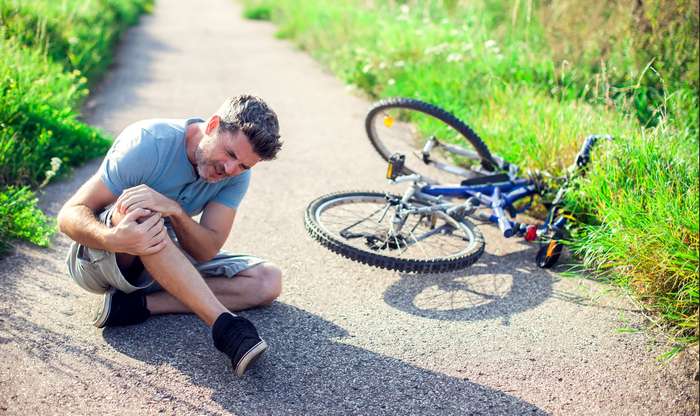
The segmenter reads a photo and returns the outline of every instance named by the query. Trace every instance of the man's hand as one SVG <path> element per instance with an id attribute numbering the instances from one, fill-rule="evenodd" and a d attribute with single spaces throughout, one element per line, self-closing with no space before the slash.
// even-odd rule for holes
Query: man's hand
<path id="1" fill-rule="evenodd" d="M 167 243 L 167 232 L 162 217 L 160 213 L 154 213 L 149 210 L 141 208 L 135 208 L 126 214 L 115 227 L 111 229 L 112 233 L 110 240 L 110 250 L 119 253 L 125 253 L 137 256 L 150 255 L 157 253 L 164 248 Z"/>
<path id="2" fill-rule="evenodd" d="M 183 211 L 180 205 L 176 202 L 164 196 L 146 185 L 138 185 L 138 186 L 126 189 L 119 197 L 116 202 L 115 211 L 123 215 L 131 212 L 136 209 L 146 209 L 151 211 L 160 213 L 162 217 L 168 217 L 181 214 Z"/>

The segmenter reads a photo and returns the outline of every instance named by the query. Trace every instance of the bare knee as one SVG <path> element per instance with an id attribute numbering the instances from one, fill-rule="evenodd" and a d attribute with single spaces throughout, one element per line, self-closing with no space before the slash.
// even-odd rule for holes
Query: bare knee
<path id="1" fill-rule="evenodd" d="M 259 283 L 260 287 L 258 292 L 260 305 L 269 305 L 278 298 L 282 290 L 282 271 L 275 265 L 271 263 L 264 263 L 252 269 L 255 274 L 254 276 Z"/>

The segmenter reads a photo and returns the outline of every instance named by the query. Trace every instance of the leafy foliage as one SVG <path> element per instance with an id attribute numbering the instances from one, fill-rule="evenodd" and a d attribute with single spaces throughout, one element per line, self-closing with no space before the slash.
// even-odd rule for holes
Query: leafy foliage
<path id="1" fill-rule="evenodd" d="M 0 221 L 0 246 L 8 248 L 10 239 L 22 238 L 44 246 L 53 230 L 51 223 L 35 205 L 36 201 L 30 189 L 45 184 L 50 178 L 67 172 L 62 166 L 71 167 L 103 154 L 109 145 L 109 139 L 99 131 L 81 122 L 78 115 L 79 107 L 88 93 L 87 85 L 104 71 L 109 63 L 112 49 L 119 35 L 128 25 L 136 22 L 139 15 L 150 7 L 152 0 L 71 0 L 61 1 L 39 0 L 5 0 L 0 3 L 0 80 L 0 158 L 0 212 L 4 216 Z"/>

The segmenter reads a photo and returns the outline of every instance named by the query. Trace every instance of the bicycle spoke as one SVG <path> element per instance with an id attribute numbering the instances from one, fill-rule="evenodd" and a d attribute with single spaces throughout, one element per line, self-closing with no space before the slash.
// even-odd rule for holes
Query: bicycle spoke
<path id="1" fill-rule="evenodd" d="M 408 214 L 401 227 L 397 228 L 395 222 L 397 205 L 393 205 L 382 196 L 365 199 L 349 199 L 329 204 L 318 217 L 322 226 L 335 235 L 339 236 L 346 243 L 360 250 L 387 256 L 409 259 L 430 259 L 457 256 L 470 246 L 470 235 L 461 228 L 455 228 L 457 223 L 450 223 L 448 218 L 423 214 Z M 421 207 L 420 203 L 412 202 L 416 208 Z"/>

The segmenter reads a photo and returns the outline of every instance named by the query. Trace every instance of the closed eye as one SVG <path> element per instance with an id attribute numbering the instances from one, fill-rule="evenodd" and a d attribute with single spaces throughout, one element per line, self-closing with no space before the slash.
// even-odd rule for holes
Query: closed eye
<path id="1" fill-rule="evenodd" d="M 238 159 L 234 151 L 229 151 L 228 153 L 230 157 L 238 161 Z M 250 167 L 244 164 L 239 162 L 239 164 L 243 170 L 249 170 L 250 168 Z"/>

